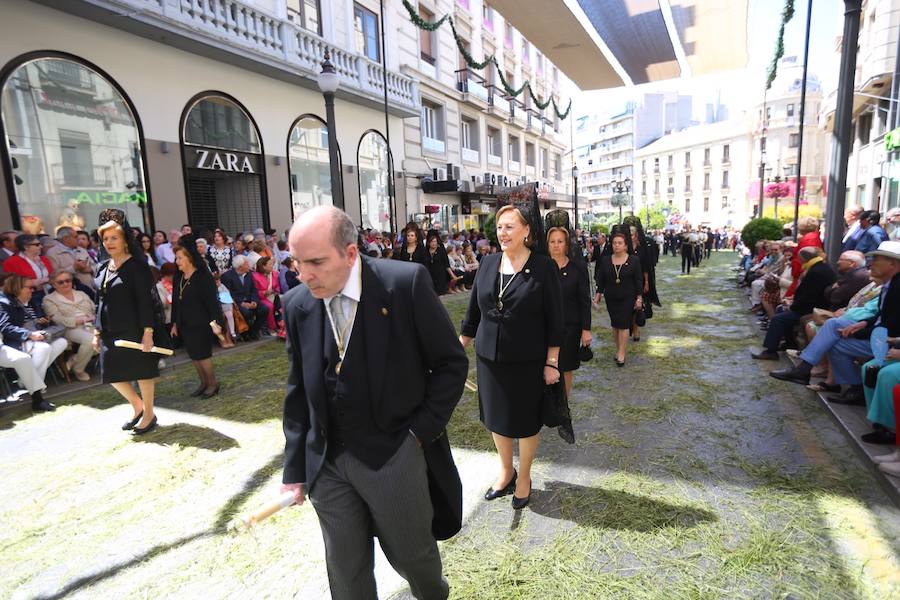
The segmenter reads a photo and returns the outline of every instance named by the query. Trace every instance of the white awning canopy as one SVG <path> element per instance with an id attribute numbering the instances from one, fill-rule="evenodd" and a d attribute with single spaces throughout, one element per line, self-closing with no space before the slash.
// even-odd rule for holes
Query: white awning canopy
<path id="1" fill-rule="evenodd" d="M 744 68 L 748 62 L 747 43 L 748 0 L 490 0 L 490 4 L 582 90 L 602 89 Z"/>

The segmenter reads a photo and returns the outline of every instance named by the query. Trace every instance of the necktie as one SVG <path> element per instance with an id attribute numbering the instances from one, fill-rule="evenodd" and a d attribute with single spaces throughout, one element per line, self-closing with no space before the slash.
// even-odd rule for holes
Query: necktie
<path id="1" fill-rule="evenodd" d="M 337 334 L 339 339 L 334 340 L 343 351 L 343 343 L 347 332 L 345 331 L 347 319 L 344 310 L 342 299 L 344 295 L 338 294 L 331 299 L 330 304 L 330 310 Z"/>

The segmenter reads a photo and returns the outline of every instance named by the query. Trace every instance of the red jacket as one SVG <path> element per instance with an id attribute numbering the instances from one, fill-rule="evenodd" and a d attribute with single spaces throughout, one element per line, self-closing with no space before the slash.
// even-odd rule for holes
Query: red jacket
<path id="1" fill-rule="evenodd" d="M 3 270 L 4 272 L 17 274 L 29 279 L 38 279 L 37 275 L 27 260 L 17 254 L 10 257 L 3 262 Z M 54 272 L 50 262 L 46 257 L 42 256 L 39 258 L 47 269 L 48 274 Z"/>
<path id="2" fill-rule="evenodd" d="M 791 272 L 793 279 L 791 284 L 785 295 L 787 297 L 793 296 L 796 289 L 799 284 L 800 277 L 802 273 L 802 263 L 799 256 L 800 250 L 805 247 L 813 247 L 824 248 L 818 229 L 800 237 L 791 262 Z"/>

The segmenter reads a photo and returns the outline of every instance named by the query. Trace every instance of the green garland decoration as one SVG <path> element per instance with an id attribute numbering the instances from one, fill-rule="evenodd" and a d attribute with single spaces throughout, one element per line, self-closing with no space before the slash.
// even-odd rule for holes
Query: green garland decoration
<path id="1" fill-rule="evenodd" d="M 567 108 L 564 112 L 560 112 L 557 102 L 551 95 L 547 100 L 543 100 L 534 93 L 529 81 L 524 82 L 518 89 L 513 88 L 506 79 L 496 57 L 492 54 L 480 62 L 475 60 L 466 48 L 456 29 L 452 17 L 448 14 L 433 22 L 426 21 L 419 16 L 415 8 L 406 0 L 402 0 L 403 4 L 410 16 L 411 21 L 420 29 L 431 32 L 436 31 L 445 21 L 449 23 L 454 40 L 458 49 L 468 66 L 475 70 L 481 70 L 492 64 L 496 67 L 501 86 L 508 97 L 517 97 L 527 90 L 535 106 L 542 110 L 552 105 L 554 112 L 560 120 L 565 120 L 571 112 L 572 102 L 570 98 Z"/>
<path id="2" fill-rule="evenodd" d="M 786 24 L 794 17 L 794 0 L 785 0 L 785 5 L 782 12 L 781 19 L 781 24 L 776 42 L 775 51 L 773 58 L 768 70 L 766 84 L 766 90 L 770 89 L 777 75 L 777 71 L 778 63 L 784 54 L 784 35 Z"/>

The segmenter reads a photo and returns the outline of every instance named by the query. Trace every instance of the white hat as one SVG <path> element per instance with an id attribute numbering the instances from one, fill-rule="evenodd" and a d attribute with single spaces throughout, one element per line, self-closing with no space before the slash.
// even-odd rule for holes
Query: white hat
<path id="1" fill-rule="evenodd" d="M 868 252 L 866 255 L 867 257 L 878 256 L 884 256 L 891 259 L 900 260 L 900 241 L 882 241 L 877 250 Z"/>

